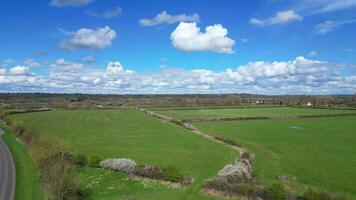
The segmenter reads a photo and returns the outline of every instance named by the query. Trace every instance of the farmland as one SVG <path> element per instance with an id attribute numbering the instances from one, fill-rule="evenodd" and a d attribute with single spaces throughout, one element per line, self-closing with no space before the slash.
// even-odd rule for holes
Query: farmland
<path id="1" fill-rule="evenodd" d="M 205 194 L 202 190 L 203 183 L 216 175 L 218 171 L 238 157 L 238 152 L 227 145 L 203 137 L 176 125 L 153 117 L 137 109 L 128 110 L 60 110 L 15 114 L 10 116 L 15 123 L 22 123 L 29 127 L 34 128 L 40 134 L 57 138 L 64 143 L 72 154 L 98 155 L 104 158 L 128 158 L 133 159 L 139 163 L 164 167 L 173 166 L 177 168 L 184 174 L 193 178 L 193 184 L 180 188 L 174 188 L 156 181 L 131 180 L 127 175 L 99 168 L 87 167 L 82 168 L 79 172 L 80 181 L 84 187 L 90 191 L 89 199 L 130 199 L 134 198 L 143 199 L 214 199 L 215 197 Z M 356 120 L 356 116 L 334 116 L 326 118 L 320 118 L 316 115 L 332 115 L 352 113 L 356 112 L 350 109 L 321 109 L 276 107 L 224 108 L 217 107 L 188 109 L 183 107 L 178 109 L 153 109 L 158 113 L 180 119 L 194 118 L 201 119 L 242 116 L 256 117 L 261 116 L 304 116 L 313 115 L 317 118 L 301 119 L 246 120 L 199 122 L 193 124 L 200 132 L 214 137 L 219 136 L 233 141 L 241 145 L 255 156 L 253 167 L 253 172 L 258 183 L 267 186 L 282 181 L 293 193 L 300 194 L 308 187 L 343 195 L 355 197 L 353 187 L 356 183 L 356 175 L 354 171 L 356 164 L 355 150 L 356 140 L 356 130 L 353 124 Z"/>
<path id="2" fill-rule="evenodd" d="M 278 107 L 260 108 L 253 107 L 249 108 L 238 108 L 216 109 L 205 109 L 167 110 L 158 111 L 158 113 L 179 119 L 204 119 L 209 118 L 232 117 L 251 117 L 274 116 L 297 116 L 301 115 L 305 116 L 312 115 L 328 115 L 339 114 L 352 113 L 356 114 L 356 110 L 331 109 L 321 109 L 299 108 L 282 107 Z"/>
<path id="3" fill-rule="evenodd" d="M 297 182 L 292 184 L 292 188 L 304 189 L 300 185 L 308 186 L 338 193 L 344 193 L 355 197 L 356 174 L 355 170 L 356 166 L 356 127 L 355 125 L 356 117 L 350 117 L 321 118 L 309 119 L 277 120 L 259 120 L 237 121 L 205 122 L 193 124 L 199 129 L 209 134 L 216 136 L 222 136 L 233 140 L 241 144 L 256 155 L 254 170 L 257 180 L 267 185 L 273 182 L 278 181 L 280 176 L 295 177 Z"/>
<path id="4" fill-rule="evenodd" d="M 98 155 L 104 158 L 120 158 L 124 157 L 136 160 L 140 164 L 147 164 L 161 166 L 175 166 L 183 173 L 194 178 L 194 183 L 183 189 L 172 190 L 165 186 L 158 187 L 155 195 L 151 194 L 156 190 L 148 189 L 144 189 L 142 185 L 131 184 L 135 191 L 145 197 L 145 199 L 167 199 L 167 197 L 180 199 L 183 197 L 186 199 L 202 199 L 209 198 L 201 193 L 201 185 L 203 181 L 213 176 L 225 165 L 233 161 L 237 157 L 238 153 L 227 146 L 222 144 L 216 144 L 214 141 L 206 140 L 183 129 L 174 125 L 162 122 L 138 110 L 91 110 L 67 111 L 58 110 L 54 111 L 10 115 L 15 123 L 23 122 L 27 126 L 35 128 L 40 134 L 44 134 L 59 138 L 64 142 L 68 149 L 75 154 L 81 153 L 88 156 L 93 155 Z M 97 174 L 99 170 L 93 169 L 87 169 L 81 177 L 90 178 L 90 174 Z M 118 195 L 122 194 L 121 198 L 128 198 L 127 193 L 121 191 L 126 189 L 121 187 L 117 193 Z M 112 193 L 107 193 L 107 199 L 116 199 L 117 196 L 111 197 Z M 117 186 L 122 178 L 110 183 Z"/>

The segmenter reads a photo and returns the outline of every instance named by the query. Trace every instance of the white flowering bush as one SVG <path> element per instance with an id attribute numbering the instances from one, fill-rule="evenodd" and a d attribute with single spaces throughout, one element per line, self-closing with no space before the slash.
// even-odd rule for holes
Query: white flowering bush
<path id="1" fill-rule="evenodd" d="M 135 169 L 137 165 L 135 161 L 129 159 L 123 158 L 119 158 L 121 159 L 108 159 L 100 162 L 100 167 L 107 169 L 115 170 L 118 171 L 123 172 L 127 174 L 131 174 Z"/>
<path id="2" fill-rule="evenodd" d="M 252 177 L 251 171 L 251 167 L 250 162 L 246 159 L 238 159 L 232 164 L 226 165 L 218 174 L 218 176 L 222 177 L 226 177 L 228 176 L 234 178 L 238 180 L 251 179 Z"/>

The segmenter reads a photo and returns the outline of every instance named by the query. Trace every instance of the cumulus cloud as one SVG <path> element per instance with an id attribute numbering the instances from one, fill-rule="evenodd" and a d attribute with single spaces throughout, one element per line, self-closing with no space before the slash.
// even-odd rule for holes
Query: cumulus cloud
<path id="1" fill-rule="evenodd" d="M 41 64 L 37 62 L 35 61 L 37 60 L 31 59 L 27 59 L 24 61 L 24 65 L 25 64 L 30 67 L 37 67 L 41 66 Z"/>
<path id="2" fill-rule="evenodd" d="M 233 53 L 232 47 L 235 45 L 235 41 L 227 36 L 228 30 L 220 24 L 213 25 L 205 27 L 205 32 L 202 32 L 195 22 L 189 23 L 181 22 L 171 34 L 171 40 L 174 47 L 182 51 L 188 52 L 191 51 L 209 51 L 223 53 Z"/>
<path id="3" fill-rule="evenodd" d="M 10 71 L 11 75 L 24 75 L 28 74 L 29 70 L 29 67 L 25 66 L 15 66 L 17 67 L 10 68 Z"/>
<path id="4" fill-rule="evenodd" d="M 119 16 L 122 15 L 122 9 L 120 7 L 116 7 L 116 8 L 109 10 L 104 11 L 100 13 L 101 12 L 97 12 L 91 11 L 92 10 L 87 11 L 87 14 L 94 17 L 104 18 L 111 19 L 109 18 L 114 18 Z"/>
<path id="5" fill-rule="evenodd" d="M 67 50 L 73 50 L 79 48 L 84 49 L 88 49 L 97 50 L 105 48 L 111 46 L 111 45 L 113 41 L 116 37 L 116 32 L 109 27 L 110 26 L 106 26 L 104 27 L 99 27 L 96 29 L 82 28 L 77 31 L 73 33 L 69 33 L 72 35 L 72 38 L 66 39 L 61 42 L 60 45 L 61 48 Z"/>
<path id="6" fill-rule="evenodd" d="M 284 94 L 310 94 L 355 93 L 356 89 L 356 74 L 351 74 L 345 75 L 342 71 L 356 66 L 331 63 L 326 61 L 312 60 L 301 56 L 288 61 L 276 61 L 272 62 L 260 61 L 250 62 L 245 65 L 235 67 L 220 71 L 214 71 L 203 69 L 186 70 L 181 68 L 167 67 L 161 67 L 160 71 L 152 73 L 144 72 L 135 72 L 125 67 L 118 61 L 109 62 L 106 67 L 88 67 L 81 63 L 72 62 L 60 58 L 49 66 L 50 71 L 48 76 L 42 76 L 31 73 L 6 74 L 0 75 L 0 91 L 24 91 L 24 87 L 27 91 L 39 92 L 43 91 L 58 92 L 68 92 L 72 93 L 76 92 L 87 93 L 136 93 L 234 93 Z"/>
<path id="7" fill-rule="evenodd" d="M 124 70 L 124 68 L 119 61 L 115 61 L 117 62 L 109 62 L 108 66 L 107 64 L 106 75 L 115 77 L 116 76 L 130 75 L 133 74 L 133 71 L 129 70 Z"/>
<path id="8" fill-rule="evenodd" d="M 68 6 L 73 7 L 78 7 L 90 4 L 90 3 L 94 1 L 92 0 L 51 0 L 49 4 L 52 6 L 57 7 L 64 7 Z"/>
<path id="9" fill-rule="evenodd" d="M 332 20 L 329 20 L 325 21 L 316 25 L 315 26 L 314 28 L 317 33 L 321 34 L 325 34 L 334 30 L 335 29 L 347 24 L 351 23 L 355 23 L 356 21 L 356 20 L 350 20 L 338 21 Z"/>
<path id="10" fill-rule="evenodd" d="M 191 15 L 182 14 L 176 15 L 171 15 L 166 12 L 167 11 L 162 11 L 161 13 L 157 14 L 154 18 L 150 19 L 144 18 L 139 20 L 139 24 L 143 26 L 153 26 L 165 23 L 170 24 L 181 22 L 199 22 L 200 20 L 200 19 L 199 15 L 195 13 Z"/>
<path id="11" fill-rule="evenodd" d="M 4 68 L 0 68 L 0 75 L 5 75 L 6 71 L 6 69 Z"/>
<path id="12" fill-rule="evenodd" d="M 82 57 L 81 60 L 82 62 L 87 63 L 91 63 L 95 62 L 95 58 L 91 56 L 84 56 L 86 57 Z"/>
<path id="13" fill-rule="evenodd" d="M 257 25 L 262 26 L 267 25 L 284 24 L 293 21 L 302 21 L 304 17 L 298 14 L 293 10 L 286 10 L 288 11 L 283 11 L 276 13 L 276 15 L 272 17 L 265 19 L 260 19 L 254 18 L 250 19 L 249 23 L 255 25 Z"/>

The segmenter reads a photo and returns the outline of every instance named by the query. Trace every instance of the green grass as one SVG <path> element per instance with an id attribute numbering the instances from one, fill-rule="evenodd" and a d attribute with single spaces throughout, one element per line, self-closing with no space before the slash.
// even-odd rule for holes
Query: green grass
<path id="1" fill-rule="evenodd" d="M 22 144 L 18 142 L 14 134 L 13 134 L 7 129 L 5 129 L 6 132 L 7 133 L 1 136 L 7 145 L 12 154 L 15 163 L 16 171 L 16 182 L 15 199 L 18 200 L 35 200 L 33 199 L 39 200 L 44 199 L 44 193 L 42 192 L 39 177 L 39 172 L 37 167 L 35 163 L 31 158 L 27 152 L 26 147 Z M 4 128 L 3 124 L 0 124 L 0 127 Z"/>
<path id="2" fill-rule="evenodd" d="M 207 140 L 184 129 L 174 125 L 160 122 L 159 120 L 137 110 L 110 110 L 90 111 L 86 110 L 74 111 L 59 111 L 42 112 L 10 115 L 14 121 L 22 121 L 28 126 L 35 128 L 41 134 L 53 135 L 63 140 L 64 142 L 73 153 L 81 153 L 88 156 L 93 155 L 99 155 L 105 158 L 119 158 L 123 157 L 133 159 L 142 164 L 146 164 L 162 166 L 175 166 L 184 174 L 194 177 L 194 183 L 186 187 L 182 193 L 186 197 L 183 199 L 200 199 L 205 198 L 201 191 L 201 185 L 203 181 L 216 175 L 219 170 L 225 165 L 233 161 L 238 156 L 237 152 L 232 150 L 227 145 L 218 144 L 213 141 Z M 175 194 L 175 192 L 157 192 L 157 199 L 161 199 L 170 194 Z M 150 190 L 142 190 L 142 196 L 138 199 L 149 199 Z M 108 197 L 108 199 L 114 199 L 119 198 L 121 193 L 117 192 L 117 197 Z M 115 184 L 119 184 L 120 181 L 115 179 Z M 135 194 L 136 190 L 131 192 Z"/>
<path id="3" fill-rule="evenodd" d="M 241 108 L 219 109 L 211 109 L 189 110 L 166 110 L 158 111 L 158 113 L 179 119 L 203 119 L 208 118 L 231 117 L 251 117 L 272 116 L 287 116 L 310 115 L 320 115 L 331 114 L 352 113 L 356 114 L 356 110 L 328 109 L 322 109 L 300 108 L 276 107 L 269 108 Z"/>
<path id="4" fill-rule="evenodd" d="M 85 167 L 81 170 L 80 175 L 80 179 L 85 189 L 89 189 L 89 200 L 105 199 L 126 200 L 142 199 L 149 200 L 178 200 L 185 199 L 196 200 L 194 199 L 210 200 L 217 199 L 213 197 L 206 194 L 201 193 L 197 194 L 197 192 L 188 188 L 173 188 L 170 186 L 153 181 L 143 181 L 131 180 L 128 176 L 124 174 L 102 169 Z"/>
<path id="5" fill-rule="evenodd" d="M 269 184 L 278 180 L 281 175 L 292 176 L 296 177 L 297 183 L 294 187 L 304 190 L 301 186 L 310 186 L 332 192 L 350 195 L 356 198 L 356 192 L 355 188 L 356 184 L 356 117 L 350 117 L 317 118 L 309 119 L 281 120 L 259 120 L 241 121 L 207 122 L 193 124 L 199 129 L 211 135 L 219 135 L 235 141 L 241 144 L 257 156 L 253 167 L 257 180 L 265 184 Z"/>

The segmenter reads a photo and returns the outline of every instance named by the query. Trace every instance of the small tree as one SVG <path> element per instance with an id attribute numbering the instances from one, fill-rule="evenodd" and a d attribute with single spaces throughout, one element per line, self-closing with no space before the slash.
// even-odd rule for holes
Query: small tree
<path id="1" fill-rule="evenodd" d="M 168 167 L 167 167 L 163 169 L 164 177 L 164 178 L 166 181 L 177 182 L 181 179 L 183 178 L 183 176 L 178 169 L 172 166 Z"/>

